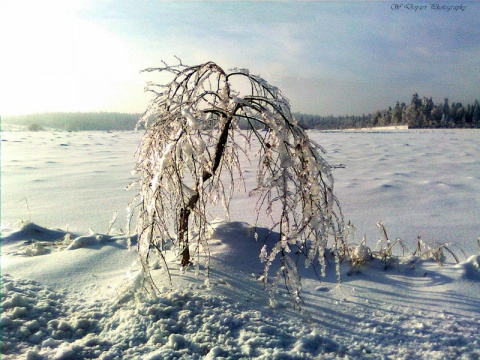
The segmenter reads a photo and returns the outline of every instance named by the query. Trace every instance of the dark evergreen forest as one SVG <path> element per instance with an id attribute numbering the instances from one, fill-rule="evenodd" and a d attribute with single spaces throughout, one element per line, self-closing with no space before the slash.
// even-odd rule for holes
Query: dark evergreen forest
<path id="1" fill-rule="evenodd" d="M 448 98 L 444 99 L 443 103 L 435 103 L 430 96 L 421 98 L 415 92 L 409 105 L 397 101 L 393 109 L 390 105 L 388 109 L 376 111 L 372 114 L 336 116 L 324 116 L 308 114 L 294 113 L 299 125 L 305 129 L 331 130 L 394 126 L 403 126 L 408 125 L 409 128 L 480 128 L 480 105 L 478 99 L 472 104 L 465 105 L 460 102 L 454 102 L 450 103 Z M 67 131 L 104 131 L 133 130 L 141 114 L 134 114 L 107 112 L 78 113 L 45 113 L 2 117 L 2 123 L 24 126 L 31 130 L 40 130 L 48 128 Z M 241 127 L 246 124 L 239 123 Z"/>
<path id="2" fill-rule="evenodd" d="M 480 105 L 478 99 L 472 104 L 463 105 L 461 102 L 453 102 L 450 104 L 448 98 L 445 98 L 443 103 L 434 103 L 431 97 L 424 97 L 421 99 L 415 92 L 409 105 L 397 101 L 394 107 L 390 107 L 384 110 L 379 110 L 372 114 L 357 116 L 325 116 L 301 114 L 294 114 L 302 127 L 306 129 L 341 129 L 362 128 L 392 126 L 403 126 L 407 125 L 410 128 L 480 128 Z"/>

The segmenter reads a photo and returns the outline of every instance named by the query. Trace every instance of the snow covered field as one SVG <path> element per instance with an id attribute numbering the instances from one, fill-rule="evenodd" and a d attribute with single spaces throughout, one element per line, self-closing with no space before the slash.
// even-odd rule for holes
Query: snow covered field
<path id="1" fill-rule="evenodd" d="M 449 252 L 445 252 L 447 263 L 441 266 L 433 261 L 408 256 L 384 271 L 384 264 L 376 259 L 353 271 L 347 262 L 342 265 L 342 284 L 337 284 L 333 259 L 327 277 L 320 282 L 310 270 L 302 273 L 304 305 L 301 312 L 293 310 L 281 290 L 273 307 L 258 277 L 263 269 L 258 256 L 261 244 L 255 243 L 251 226 L 254 222 L 254 201 L 241 191 L 231 203 L 232 221 L 227 221 L 221 211 L 214 211 L 216 220 L 211 242 L 212 265 L 210 286 L 191 272 L 182 275 L 174 265 L 171 272 L 175 282 L 182 285 L 154 300 L 136 299 L 131 292 L 138 271 L 135 250 L 127 251 L 127 240 L 122 234 L 126 207 L 134 193 L 123 190 L 133 179 L 134 153 L 142 134 L 131 132 L 3 132 L 1 145 L 2 299 L 2 359 L 121 359 L 228 358 L 300 359 L 305 358 L 480 359 L 480 276 L 477 238 L 480 234 L 480 130 L 386 130 L 378 131 L 310 132 L 310 136 L 327 150 L 326 159 L 333 165 L 343 164 L 347 167 L 334 170 L 335 192 L 341 203 L 345 218 L 356 226 L 354 242 L 359 243 L 365 235 L 367 244 L 374 252 L 381 234 L 376 224 L 382 220 L 391 239 L 401 238 L 412 254 L 420 234 L 424 242 L 453 243 L 449 247 L 463 263 L 458 266 Z M 116 211 L 119 217 L 109 235 L 110 221 Z M 253 170 L 244 174 L 247 182 L 255 176 Z"/>

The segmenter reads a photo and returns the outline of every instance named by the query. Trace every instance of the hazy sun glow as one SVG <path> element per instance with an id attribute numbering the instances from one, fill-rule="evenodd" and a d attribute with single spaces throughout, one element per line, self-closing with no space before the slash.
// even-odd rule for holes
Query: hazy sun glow
<path id="1" fill-rule="evenodd" d="M 88 111 L 115 109 L 128 112 L 127 94 L 121 93 L 128 90 L 130 82 L 138 81 L 138 93 L 142 94 L 143 84 L 138 75 L 138 69 L 132 65 L 132 59 L 126 45 L 96 24 L 76 17 L 75 13 L 80 3 L 75 1 L 59 2 L 31 2 L 13 1 L 1 5 L 1 23 L 0 40 L 2 51 L 2 65 L 0 69 L 1 87 L 0 114 L 12 114 L 53 111 Z"/>

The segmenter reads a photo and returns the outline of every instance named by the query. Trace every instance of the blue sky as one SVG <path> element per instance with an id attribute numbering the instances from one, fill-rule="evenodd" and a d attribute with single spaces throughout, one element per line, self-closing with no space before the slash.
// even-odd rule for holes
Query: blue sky
<path id="1" fill-rule="evenodd" d="M 291 101 L 294 111 L 324 115 L 357 114 L 368 113 L 394 105 L 397 100 L 409 102 L 413 93 L 433 97 L 435 102 L 442 102 L 447 95 L 452 101 L 471 102 L 480 97 L 480 4 L 476 2 L 322 2 L 247 2 L 233 1 L 211 2 L 178 2 L 126 0 L 118 1 L 81 1 L 4 0 L 0 5 L 0 44 L 3 51 L 0 73 L 0 110 L 1 114 L 52 111 L 109 111 L 142 112 L 148 104 L 149 96 L 142 90 L 152 74 L 138 73 L 143 68 L 160 66 L 162 60 L 174 65 L 176 55 L 186 64 L 197 64 L 212 60 L 227 69 L 234 67 L 248 68 L 280 88 Z M 463 10 L 446 9 L 463 4 Z M 441 10 L 433 9 L 432 4 L 444 6 Z M 414 6 L 427 6 L 415 11 Z"/>

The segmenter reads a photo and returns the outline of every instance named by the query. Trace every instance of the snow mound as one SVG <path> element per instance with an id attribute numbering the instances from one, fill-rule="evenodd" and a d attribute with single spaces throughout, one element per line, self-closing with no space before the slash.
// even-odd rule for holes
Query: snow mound
<path id="1" fill-rule="evenodd" d="M 33 240 L 40 241 L 54 241 L 59 239 L 63 239 L 69 233 L 65 231 L 49 229 L 36 224 L 32 222 L 29 222 L 24 224 L 17 230 L 10 233 L 6 236 L 2 236 L 3 244 L 8 243 L 19 241 Z"/>
<path id="2" fill-rule="evenodd" d="M 89 235 L 78 235 L 62 230 L 55 230 L 40 226 L 34 223 L 30 222 L 25 224 L 18 230 L 12 232 L 7 235 L 2 237 L 4 252 L 11 255 L 37 256 L 51 254 L 49 253 L 65 250 L 73 250 L 83 248 L 94 248 L 98 249 L 107 244 L 117 242 L 119 243 L 136 242 L 136 236 L 129 237 L 122 235 L 118 236 L 98 234 L 91 231 Z"/>
<path id="3" fill-rule="evenodd" d="M 461 277 L 464 279 L 469 280 L 480 281 L 480 255 L 471 255 L 466 261 L 459 264 L 458 266 L 462 269 L 462 273 Z"/>
<path id="4" fill-rule="evenodd" d="M 66 250 L 73 250 L 81 248 L 88 247 L 98 248 L 108 243 L 119 242 L 126 240 L 126 236 L 112 236 L 100 234 L 92 234 L 76 237 L 66 248 Z"/>

